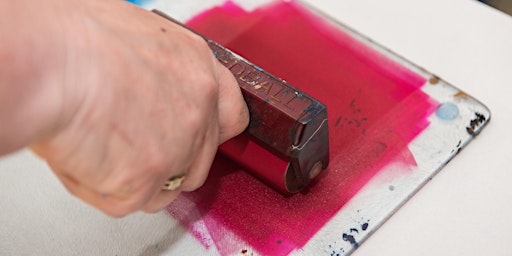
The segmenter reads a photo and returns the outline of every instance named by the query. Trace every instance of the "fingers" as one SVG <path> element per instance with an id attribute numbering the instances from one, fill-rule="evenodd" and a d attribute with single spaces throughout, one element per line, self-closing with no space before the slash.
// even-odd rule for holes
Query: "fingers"
<path id="1" fill-rule="evenodd" d="M 211 128 L 206 134 L 203 140 L 203 144 L 189 170 L 189 172 L 181 187 L 182 191 L 192 191 L 200 187 L 204 183 L 206 179 L 212 163 L 214 159 L 218 146 L 219 128 L 214 124 Z"/>
<path id="2" fill-rule="evenodd" d="M 233 74 L 226 68 L 219 63 L 218 65 L 219 87 L 219 99 L 218 103 L 219 115 L 219 145 L 244 131 L 249 122 L 249 112 L 246 104 L 242 96 L 240 88 Z"/>
<path id="3" fill-rule="evenodd" d="M 88 186 L 80 181 L 78 177 L 76 178 L 72 176 L 55 166 L 50 165 L 56 176 L 60 179 L 62 183 L 69 192 L 83 201 L 91 205 L 109 215 L 115 217 L 122 217 L 133 212 L 141 210 L 148 212 L 155 212 L 161 210 L 176 198 L 182 190 L 169 191 L 161 190 L 166 179 L 159 175 L 155 176 L 149 175 L 146 177 L 141 177 L 144 181 L 133 183 L 124 183 L 124 186 L 113 185 L 112 188 L 118 188 L 107 192 L 101 192 L 96 188 Z"/>
<path id="4" fill-rule="evenodd" d="M 214 125 L 205 136 L 203 140 L 203 145 L 197 155 L 197 157 L 192 164 L 182 184 L 177 191 L 162 191 L 155 196 L 151 201 L 144 206 L 142 210 L 150 213 L 158 211 L 170 204 L 178 196 L 180 191 L 191 191 L 195 190 L 203 185 L 206 179 L 217 150 L 218 142 L 218 128 Z"/>
<path id="5" fill-rule="evenodd" d="M 133 212 L 141 210 L 148 212 L 155 212 L 161 210 L 175 199 L 181 191 L 193 191 L 203 184 L 207 176 L 217 150 L 218 142 L 218 127 L 213 119 L 211 124 L 203 136 L 203 139 L 198 142 L 200 146 L 197 151 L 194 150 L 185 155 L 192 155 L 195 157 L 187 167 L 183 167 L 179 172 L 185 174 L 185 178 L 180 187 L 175 191 L 163 191 L 162 187 L 167 179 L 171 176 L 176 175 L 175 165 L 158 165 L 157 170 L 148 171 L 141 175 L 126 175 L 132 173 L 138 173 L 139 168 L 144 166 L 129 166 L 125 169 L 120 171 L 115 171 L 102 182 L 94 184 L 86 181 L 87 177 L 68 170 L 61 170 L 58 166 L 50 164 L 51 168 L 62 182 L 68 191 L 85 202 L 99 209 L 105 213 L 114 217 L 121 217 Z"/>
<path id="6" fill-rule="evenodd" d="M 85 186 L 75 179 L 67 175 L 55 172 L 57 177 L 58 177 L 69 192 L 83 201 L 97 208 L 107 214 L 114 217 L 122 217 L 133 212 L 140 210 L 148 204 L 156 195 L 161 190 L 154 189 L 154 185 L 149 185 L 133 192 L 129 195 L 107 194 L 98 192 L 98 191 Z M 173 200 L 179 193 L 179 191 L 168 191 L 167 196 L 170 197 L 175 196 L 169 202 Z"/>
<path id="7" fill-rule="evenodd" d="M 112 216 L 119 217 L 140 210 L 152 212 L 162 209 L 177 197 L 181 191 L 192 191 L 201 186 L 205 181 L 219 144 L 241 133 L 248 124 L 249 114 L 238 85 L 232 73 L 216 61 L 203 40 L 181 29 L 171 29 L 172 25 L 160 25 L 161 20 L 148 17 L 136 21 L 131 19 L 121 23 L 116 16 L 103 15 L 97 19 L 101 30 L 93 26 L 84 28 L 91 40 L 86 46 L 88 51 L 78 48 L 71 52 L 79 56 L 89 53 L 72 65 L 66 65 L 65 73 L 71 76 L 68 80 L 79 81 L 70 87 L 88 88 L 77 115 L 70 117 L 67 127 L 59 130 L 59 134 L 48 139 L 52 142 L 34 149 L 47 160 L 57 176 L 71 193 L 91 205 Z M 162 191 L 162 187 L 169 177 L 181 174 L 187 175 L 180 187 L 175 191 Z M 102 8 L 110 6 L 110 1 L 96 1 L 97 5 Z M 44 154 L 49 147 L 58 157 L 49 157 L 49 153 Z M 148 38 L 148 40 L 134 40 L 134 38 Z M 96 5 L 90 5 L 91 10 L 96 10 Z M 145 15 L 141 12 L 132 16 Z"/>

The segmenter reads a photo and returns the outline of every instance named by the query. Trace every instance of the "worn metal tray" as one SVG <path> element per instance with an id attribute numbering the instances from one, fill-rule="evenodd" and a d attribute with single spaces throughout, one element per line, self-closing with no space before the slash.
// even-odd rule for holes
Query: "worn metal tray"
<path id="1" fill-rule="evenodd" d="M 490 110 L 477 100 L 430 72 L 412 63 L 338 21 L 330 18 L 303 2 L 297 3 L 329 24 L 373 51 L 422 78 L 424 83 L 421 87 L 421 92 L 428 97 L 435 106 L 426 119 L 428 123 L 414 139 L 407 144 L 407 153 L 412 155 L 404 157 L 414 160 L 414 164 L 396 160 L 379 167 L 379 171 L 372 174 L 365 183 L 343 203 L 335 214 L 303 244 L 293 244 L 293 239 L 284 250 L 282 246 L 287 243 L 286 234 L 275 234 L 278 238 L 269 236 L 265 239 L 278 241 L 277 245 L 270 245 L 262 249 L 261 243 L 257 244 L 236 230 L 236 226 L 229 223 L 229 217 L 223 219 L 212 213 L 213 211 L 199 205 L 205 203 L 197 198 L 202 194 L 183 196 L 168 209 L 172 218 L 176 218 L 176 228 L 185 227 L 191 232 L 172 242 L 166 252 L 175 255 L 193 254 L 224 255 L 228 254 L 243 255 L 291 254 L 296 255 L 346 255 L 352 252 L 439 171 L 480 133 L 490 119 Z M 183 22 L 212 7 L 224 4 L 224 1 L 152 0 L 154 1 L 136 1 L 146 9 L 158 9 Z M 241 1 L 232 1 L 249 13 L 274 1 L 263 0 L 259 1 Z M 340 117 L 329 120 L 332 125 L 351 124 Z M 302 227 L 309 223 L 297 223 L 297 232 L 303 232 Z M 240 213 L 233 213 L 232 219 L 240 218 Z M 329 172 L 324 179 L 331 178 Z M 256 230 L 259 223 L 253 223 Z M 214 196 L 222 197 L 226 195 L 219 194 Z M 272 193 L 265 190 L 260 193 Z M 308 195 L 301 195 L 307 200 Z M 320 202 L 317 207 L 324 207 Z"/>

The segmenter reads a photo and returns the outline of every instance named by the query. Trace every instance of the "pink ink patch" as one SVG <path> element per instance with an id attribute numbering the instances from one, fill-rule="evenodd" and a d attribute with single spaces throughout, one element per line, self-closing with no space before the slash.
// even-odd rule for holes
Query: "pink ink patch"
<path id="1" fill-rule="evenodd" d="M 236 164 L 222 156 L 217 157 L 206 184 L 196 192 L 184 194 L 168 207 L 169 212 L 202 241 L 207 246 L 214 245 L 222 255 L 239 253 L 245 242 L 263 255 L 285 255 L 296 249 L 304 246 L 377 172 L 390 163 L 403 163 L 409 166 L 416 166 L 415 160 L 406 147 L 428 124 L 427 118 L 435 108 L 435 103 L 419 89 L 426 83 L 424 78 L 391 60 L 317 17 L 295 2 L 275 2 L 248 13 L 231 2 L 202 13 L 187 23 L 190 27 L 223 45 L 328 105 L 331 158 L 328 170 L 307 191 L 288 197 L 284 197 L 242 170 Z M 226 234 L 232 238 L 234 234 L 240 241 L 225 239 Z"/>

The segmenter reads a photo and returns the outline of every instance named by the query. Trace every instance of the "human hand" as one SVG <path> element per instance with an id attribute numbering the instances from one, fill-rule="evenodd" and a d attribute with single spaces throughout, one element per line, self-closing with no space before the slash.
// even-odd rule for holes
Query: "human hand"
<path id="1" fill-rule="evenodd" d="M 62 28 L 64 46 L 56 58 L 60 73 L 54 76 L 53 83 L 62 84 L 60 109 L 56 124 L 50 132 L 31 146 L 34 152 L 46 160 L 53 171 L 71 193 L 88 203 L 113 216 L 122 216 L 138 210 L 153 212 L 162 208 L 175 199 L 181 191 L 192 191 L 203 185 L 219 144 L 242 132 L 248 123 L 248 112 L 235 79 L 228 70 L 218 63 L 204 41 L 187 30 L 160 17 L 123 1 L 113 0 L 80 1 L 76 0 L 58 1 L 54 0 Z M 181 187 L 175 191 L 160 190 L 168 178 L 177 175 L 186 175 Z"/>

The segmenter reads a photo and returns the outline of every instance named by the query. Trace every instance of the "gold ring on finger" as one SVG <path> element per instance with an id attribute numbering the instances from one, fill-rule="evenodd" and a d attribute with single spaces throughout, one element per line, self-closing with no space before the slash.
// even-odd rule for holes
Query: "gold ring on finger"
<path id="1" fill-rule="evenodd" d="M 184 175 L 177 175 L 179 176 L 175 176 L 168 179 L 165 184 L 162 188 L 162 190 L 173 191 L 179 188 L 182 184 L 182 183 L 186 176 Z"/>

